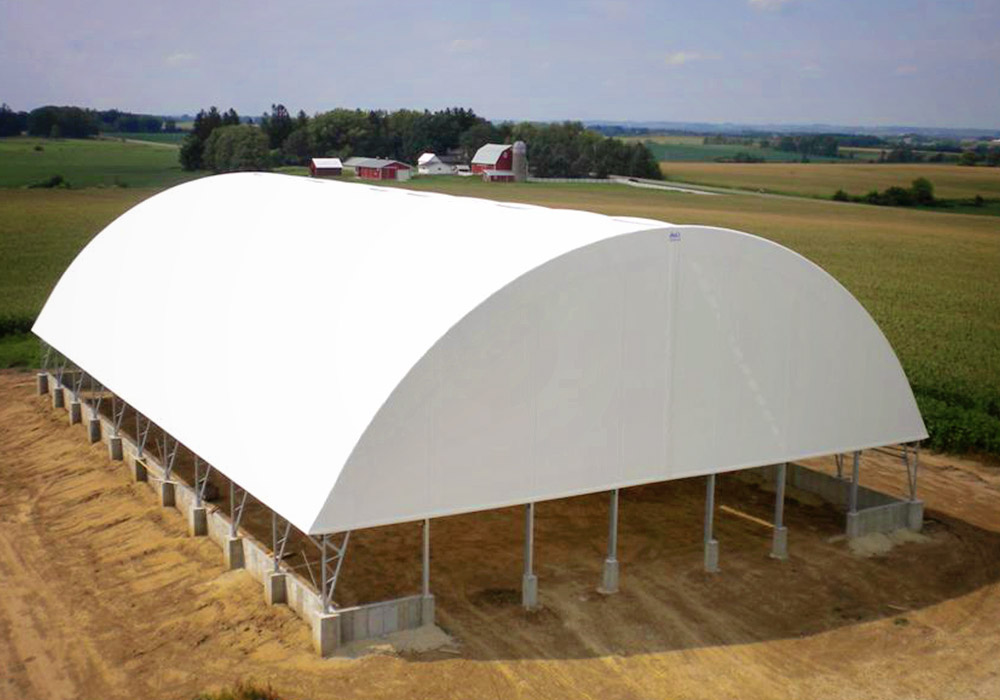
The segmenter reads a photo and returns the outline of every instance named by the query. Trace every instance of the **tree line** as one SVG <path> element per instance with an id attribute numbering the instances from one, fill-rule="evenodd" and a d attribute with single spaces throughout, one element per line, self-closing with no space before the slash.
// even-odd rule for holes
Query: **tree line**
<path id="1" fill-rule="evenodd" d="M 43 106 L 27 112 L 22 111 L 16 112 L 5 103 L 0 106 L 0 137 L 19 135 L 26 132 L 30 136 L 53 138 L 86 138 L 102 132 L 137 133 L 158 133 L 164 131 L 177 131 L 175 121 L 154 115 L 125 112 L 116 109 L 106 110 L 94 110 L 71 106 Z"/>
<path id="2" fill-rule="evenodd" d="M 503 122 L 495 125 L 468 108 L 450 108 L 437 111 L 336 109 L 310 116 L 300 110 L 294 117 L 283 104 L 276 104 L 252 126 L 242 124 L 234 109 L 223 114 L 215 107 L 199 112 L 180 152 L 181 165 L 188 170 L 209 169 L 217 171 L 264 169 L 281 165 L 305 165 L 311 157 L 378 157 L 414 163 L 422 152 L 453 155 L 467 162 L 485 143 L 510 143 L 521 139 L 528 144 L 529 165 L 537 177 L 604 177 L 610 173 L 657 179 L 662 177 L 653 154 L 642 143 L 628 144 L 585 128 L 580 122 L 544 124 Z"/>

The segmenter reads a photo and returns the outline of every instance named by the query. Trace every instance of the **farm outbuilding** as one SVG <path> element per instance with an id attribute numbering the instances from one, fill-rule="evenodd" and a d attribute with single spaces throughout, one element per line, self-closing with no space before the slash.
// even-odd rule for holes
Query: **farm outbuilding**
<path id="1" fill-rule="evenodd" d="M 312 158 L 310 161 L 310 177 L 337 177 L 341 176 L 343 165 L 340 158 Z"/>
<path id="2" fill-rule="evenodd" d="M 347 160 L 346 165 L 353 168 L 358 178 L 378 180 L 408 180 L 411 175 L 411 166 L 395 160 L 359 157 L 353 157 Z"/>
<path id="3" fill-rule="evenodd" d="M 197 179 L 154 196 L 128 211 L 92 240 L 61 277 L 33 328 L 36 334 L 114 399 L 127 404 L 241 490 L 274 513 L 272 553 L 238 537 L 240 511 L 231 512 L 226 556 L 245 565 L 312 623 L 318 648 L 325 653 L 343 639 L 365 635 L 390 618 L 400 627 L 434 620 L 429 578 L 431 519 L 518 504 L 525 509 L 524 605 L 537 604 L 532 525 L 536 502 L 608 491 L 610 534 L 602 590 L 615 591 L 618 489 L 695 476 L 707 477 L 705 567 L 714 570 L 719 548 L 711 532 L 715 476 L 721 473 L 768 467 L 777 486 L 774 555 L 786 553 L 780 507 L 788 462 L 821 455 L 854 453 L 854 477 L 822 487 L 848 496 L 848 531 L 856 533 L 870 521 L 900 518 L 918 528 L 913 444 L 927 434 L 900 363 L 877 325 L 853 296 L 821 268 L 781 245 L 738 231 L 278 175 L 243 173 Z M 406 522 L 424 523 L 422 591 L 411 598 L 342 611 L 334 606 L 336 581 L 352 530 Z M 860 451 L 902 442 L 913 477 L 910 501 L 869 506 L 857 485 Z M 284 567 L 281 557 L 289 526 L 314 538 L 324 562 L 316 590 Z M 171 458 L 156 466 L 138 443 L 124 450 L 129 462 L 155 471 L 165 494 L 199 518 L 198 476 L 191 495 L 171 477 Z M 323 359 L 318 367 L 272 375 L 261 373 L 289 354 Z M 79 403 L 79 385 L 63 379 L 64 364 L 53 381 Z M 790 477 L 806 489 L 811 477 L 791 464 Z M 96 426 L 109 440 L 120 439 L 114 422 Z M 112 300 L 95 317 L 95 299 Z"/>

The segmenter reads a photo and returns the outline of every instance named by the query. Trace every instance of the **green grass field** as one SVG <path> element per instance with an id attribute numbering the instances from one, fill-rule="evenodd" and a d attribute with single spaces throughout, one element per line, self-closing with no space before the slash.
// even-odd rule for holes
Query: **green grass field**
<path id="1" fill-rule="evenodd" d="M 847 164 L 841 163 L 813 164 L 790 163 L 786 164 L 692 163 L 662 163 L 661 169 L 667 179 L 705 185 L 813 197 L 830 198 L 837 189 L 843 189 L 851 195 L 863 195 L 873 189 L 883 190 L 892 186 L 909 187 L 914 178 L 925 177 L 935 185 L 935 196 L 945 198 L 970 198 L 980 195 L 986 198 L 1000 198 L 1000 168 L 970 167 L 942 164 Z"/>
<path id="2" fill-rule="evenodd" d="M 62 175 L 74 188 L 103 186 L 152 187 L 164 187 L 189 179 L 191 175 L 180 170 L 177 149 L 155 144 L 124 143 L 119 140 L 77 139 L 45 139 L 26 137 L 0 138 L 0 188 L 23 187 L 45 180 L 55 175 Z"/>
<path id="3" fill-rule="evenodd" d="M 476 178 L 438 177 L 414 179 L 403 187 L 686 223 L 724 226 L 755 233 L 795 249 L 829 271 L 855 295 L 879 323 L 898 354 L 920 400 L 926 418 L 940 446 L 958 450 L 973 447 L 1000 456 L 1000 280 L 1000 231 L 995 218 L 840 203 L 804 198 L 771 198 L 737 195 L 709 197 L 601 184 L 486 184 Z M 84 190 L 46 190 L 0 189 L 0 318 L 32 319 L 66 265 L 90 238 L 129 207 L 155 193 L 156 189 L 94 189 Z M 0 338 L 0 367 L 37 361 L 37 344 L 26 334 Z M 945 193 L 983 187 L 976 179 L 1000 173 L 978 169 L 915 165 L 908 168 L 949 168 L 958 180 L 930 177 Z M 824 189 L 838 168 L 853 170 L 859 166 L 797 165 L 798 176 Z M 99 169 L 105 158 L 95 158 L 90 179 L 100 182 L 107 176 Z M 898 166 L 872 166 L 874 174 L 887 173 Z M 767 165 L 725 166 L 757 171 Z M 97 146 L 117 150 L 122 144 L 106 143 Z M 865 187 L 882 187 L 882 182 L 872 181 Z M 899 171 L 906 183 L 912 174 Z M 11 169 L 0 165 L 0 176 Z"/>

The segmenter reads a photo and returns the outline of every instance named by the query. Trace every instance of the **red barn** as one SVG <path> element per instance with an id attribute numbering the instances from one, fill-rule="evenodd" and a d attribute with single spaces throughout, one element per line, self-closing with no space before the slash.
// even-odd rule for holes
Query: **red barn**
<path id="1" fill-rule="evenodd" d="M 310 177 L 340 176 L 342 172 L 342 161 L 338 158 L 312 158 L 310 162 Z"/>
<path id="2" fill-rule="evenodd" d="M 361 178 L 380 180 L 406 180 L 410 178 L 411 172 L 411 166 L 401 162 L 393 160 L 357 157 L 352 157 L 345 162 L 348 167 L 353 167 L 357 176 Z"/>
<path id="3" fill-rule="evenodd" d="M 503 171 L 512 171 L 513 154 L 512 145 L 506 144 L 486 144 L 477 151 L 471 162 L 471 172 L 477 174 L 488 170 Z"/>

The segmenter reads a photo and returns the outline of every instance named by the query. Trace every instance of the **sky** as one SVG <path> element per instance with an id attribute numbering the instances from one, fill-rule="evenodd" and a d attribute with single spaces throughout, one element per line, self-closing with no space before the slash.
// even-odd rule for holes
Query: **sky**
<path id="1" fill-rule="evenodd" d="M 705 0 L 682 2 L 609 0 L 424 2 L 420 0 L 297 0 L 291 3 L 253 0 L 0 0 L 0 100 L 20 110 L 53 103 L 161 114 L 192 113 L 212 105 L 256 116 L 278 103 L 311 113 L 336 107 L 436 109 L 462 105 L 489 119 L 730 122 L 1000 128 L 1000 0 Z"/>

